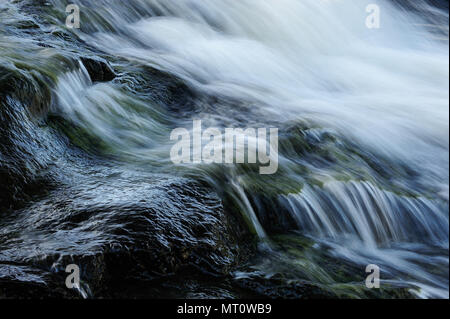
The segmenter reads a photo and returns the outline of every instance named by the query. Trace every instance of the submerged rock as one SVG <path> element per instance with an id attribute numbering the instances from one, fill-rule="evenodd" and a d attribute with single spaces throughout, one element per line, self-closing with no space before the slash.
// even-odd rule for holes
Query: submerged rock
<path id="1" fill-rule="evenodd" d="M 34 283 L 40 287 L 42 281 L 51 286 L 65 287 L 65 267 L 71 263 L 80 266 L 82 282 L 95 297 L 104 297 L 117 292 L 114 287 L 128 281 L 152 280 L 181 272 L 186 278 L 191 274 L 201 273 L 214 276 L 223 276 L 239 263 L 246 259 L 250 248 L 241 241 L 245 234 L 239 233 L 232 225 L 237 221 L 224 211 L 220 199 L 212 192 L 186 180 L 175 181 L 144 174 L 109 170 L 110 176 L 86 177 L 85 183 L 55 191 L 49 197 L 10 217 L 0 231 L 0 236 L 5 239 L 0 242 L 0 264 L 22 264 L 42 271 L 56 273 L 56 277 L 37 276 Z M 7 290 L 4 295 L 9 298 Z M 28 281 L 34 282 L 31 276 Z M 15 280 L 9 279 L 10 284 Z M 107 179 L 107 183 L 101 181 Z"/>
<path id="2" fill-rule="evenodd" d="M 92 82 L 105 82 L 112 81 L 116 76 L 114 71 L 107 61 L 101 59 L 81 58 L 83 64 L 88 72 Z"/>
<path id="3" fill-rule="evenodd" d="M 47 133 L 39 128 L 39 118 L 46 113 L 51 102 L 51 95 L 49 89 L 33 76 L 25 77 L 18 71 L 12 71 L 0 66 L 0 181 L 0 215 L 6 210 L 27 199 L 28 195 L 41 188 L 40 183 L 41 171 L 52 159 L 52 154 L 48 151 L 55 144 L 59 142 L 45 138 Z"/>
<path id="4" fill-rule="evenodd" d="M 56 275 L 49 272 L 44 272 L 38 269 L 34 269 L 30 267 L 18 265 L 0 265 L 0 299 L 20 299 L 31 298 L 35 299 L 50 298 L 78 298 L 78 293 L 57 284 Z M 62 276 L 58 281 L 65 281 Z"/>

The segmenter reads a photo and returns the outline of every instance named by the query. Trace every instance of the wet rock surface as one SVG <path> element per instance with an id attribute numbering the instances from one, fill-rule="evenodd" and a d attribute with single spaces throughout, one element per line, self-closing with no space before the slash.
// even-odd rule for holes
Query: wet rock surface
<path id="1" fill-rule="evenodd" d="M 93 82 L 105 82 L 113 80 L 116 76 L 113 69 L 109 64 L 109 63 L 103 60 L 99 60 L 86 58 L 81 57 L 81 61 L 88 72 L 90 77 Z"/>
<path id="2" fill-rule="evenodd" d="M 68 299 L 77 298 L 80 296 L 76 291 L 67 289 L 65 286 L 58 284 L 65 281 L 64 277 L 50 272 L 46 272 L 41 269 L 34 269 L 28 266 L 16 265 L 0 264 L 0 299 L 38 299 L 53 298 L 51 299 L 62 298 Z"/>
<path id="3" fill-rule="evenodd" d="M 17 73 L 13 73 L 0 66 L 0 138 L 2 142 L 0 146 L 0 200 L 1 213 L 27 200 L 31 194 L 39 192 L 42 180 L 46 178 L 43 169 L 52 162 L 59 153 L 50 151 L 58 148 L 59 140 L 46 139 L 49 135 L 48 131 L 41 129 L 40 124 L 42 117 L 48 110 L 51 100 L 50 92 L 42 87 L 32 79 L 26 78 Z"/>
<path id="4" fill-rule="evenodd" d="M 231 229 L 230 217 L 224 211 L 220 199 L 210 191 L 184 180 L 174 181 L 155 176 L 123 176 L 120 171 L 111 170 L 107 185 L 101 180 L 89 180 L 90 185 L 82 184 L 77 187 L 60 187 L 42 200 L 1 220 L 0 263 L 13 269 L 16 264 L 39 269 L 36 275 L 29 271 L 15 272 L 19 275 L 4 278 L 11 286 L 16 280 L 20 284 L 31 284 L 42 290 L 42 284 L 55 285 L 63 289 L 65 281 L 55 282 L 55 278 L 65 278 L 64 268 L 70 264 L 80 265 L 81 278 L 90 296 L 97 297 L 110 294 L 111 286 L 117 285 L 119 281 L 150 280 L 179 273 L 187 276 L 191 273 L 204 273 L 210 276 L 223 276 L 239 263 L 246 259 L 250 250 L 243 249 L 242 236 Z M 7 290 L 2 293 L 7 297 L 11 297 Z M 52 273 L 53 277 L 41 274 Z"/>
<path id="5" fill-rule="evenodd" d="M 307 240 L 278 239 L 278 234 L 298 229 L 299 221 L 279 197 L 301 193 L 305 184 L 323 188 L 323 182 L 308 176 L 312 167 L 336 172 L 340 180 L 375 178 L 382 187 L 392 186 L 393 175 L 403 182 L 416 179 L 416 172 L 347 145 L 331 133 L 299 123 L 281 133 L 280 148 L 293 167 L 280 167 L 280 173 L 268 182 L 253 174 L 249 167 L 238 167 L 234 173 L 242 174 L 243 193 L 269 237 L 263 241 L 270 244 L 271 250 L 258 248 L 257 239 L 244 215 L 239 199 L 229 185 L 229 176 L 214 169 L 196 178 L 179 177 L 179 172 L 168 173 L 159 168 L 166 163 L 153 158 L 140 166 L 120 160 L 117 150 L 79 121 L 58 110 L 60 99 L 57 89 L 62 77 L 70 79 L 81 72 L 89 75 L 88 86 L 77 87 L 78 82 L 63 82 L 73 85 L 73 95 L 82 96 L 93 89 L 100 95 L 99 104 L 88 104 L 109 116 L 119 109 L 120 121 L 125 114 L 135 115 L 138 130 L 122 136 L 133 141 L 147 119 L 152 119 L 150 134 L 155 127 L 165 130 L 161 134 L 166 139 L 171 129 L 183 125 L 185 120 L 206 114 L 224 126 L 252 126 L 269 124 L 258 121 L 257 109 L 254 105 L 217 96 L 203 95 L 180 79 L 145 63 L 113 56 L 87 45 L 77 33 L 63 27 L 64 11 L 54 9 L 45 1 L 21 1 L 20 12 L 15 19 L 0 19 L 0 30 L 12 40 L 4 46 L 0 42 L 0 298 L 294 298 L 408 298 L 413 296 L 403 287 L 388 287 L 381 291 L 370 291 L 363 286 L 365 275 L 362 266 L 339 260 L 327 254 L 327 248 Z M 88 33 L 115 29 L 96 13 L 96 5 L 91 1 L 86 12 L 90 18 L 83 28 Z M 77 291 L 65 288 L 66 268 L 70 264 L 79 265 L 81 272 L 81 289 Z M 139 21 L 140 2 L 127 2 L 123 7 L 132 9 L 129 20 Z M 402 184 L 402 188 L 388 189 L 414 205 L 413 195 L 403 191 L 412 185 Z M 124 108 L 104 111 L 102 107 L 112 101 Z M 334 198 L 323 194 L 321 202 L 335 204 Z M 220 182 L 216 188 L 208 184 L 213 178 Z M 109 117 L 104 121 L 121 122 Z M 146 136 L 152 141 L 160 136 Z M 436 273 L 443 272 L 438 264 Z"/>

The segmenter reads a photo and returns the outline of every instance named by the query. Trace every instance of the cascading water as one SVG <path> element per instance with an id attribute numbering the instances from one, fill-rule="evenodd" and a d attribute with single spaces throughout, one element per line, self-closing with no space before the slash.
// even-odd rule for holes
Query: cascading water
<path id="1" fill-rule="evenodd" d="M 323 251 L 330 260 L 346 260 L 363 271 L 367 264 L 376 264 L 381 268 L 386 284 L 410 288 L 417 296 L 448 298 L 448 256 L 449 112 L 448 13 L 421 0 L 407 6 L 388 0 L 375 1 L 381 7 L 381 29 L 368 29 L 365 23 L 367 5 L 374 1 L 260 0 L 185 0 L 99 1 L 77 0 L 83 11 L 83 27 L 75 33 L 83 43 L 117 59 L 113 63 L 123 81 L 93 84 L 83 63 L 74 66 L 73 70 L 58 76 L 54 89 L 53 113 L 87 131 L 104 145 L 103 153 L 126 165 L 134 165 L 153 173 L 192 179 L 207 184 L 241 213 L 249 226 L 263 244 L 251 270 L 236 272 L 236 278 L 252 278 L 255 272 L 269 278 L 281 273 L 290 279 L 307 279 L 341 293 L 340 279 L 318 266 L 316 252 Z M 279 171 L 273 176 L 259 175 L 251 165 L 174 165 L 170 160 L 170 131 L 178 126 L 192 129 L 192 119 L 200 119 L 208 127 L 277 127 L 280 131 Z M 133 94 L 125 88 L 142 84 L 126 74 L 136 66 L 160 70 L 182 81 L 191 95 L 173 110 L 140 92 Z M 279 248 L 301 239 L 314 242 L 308 252 L 298 256 Z M 64 13 L 67 1 L 51 0 L 50 5 Z M 279 233 L 287 236 L 280 242 Z"/>

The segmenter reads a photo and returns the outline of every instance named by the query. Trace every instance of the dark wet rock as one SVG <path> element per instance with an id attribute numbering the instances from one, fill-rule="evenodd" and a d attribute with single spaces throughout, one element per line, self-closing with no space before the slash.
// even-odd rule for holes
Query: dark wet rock
<path id="1" fill-rule="evenodd" d="M 237 285 L 243 289 L 249 290 L 260 297 L 272 299 L 336 299 L 339 297 L 332 292 L 326 289 L 310 283 L 300 281 L 288 283 L 282 280 L 261 278 L 257 280 L 254 278 L 249 278 L 247 279 L 240 279 L 236 281 Z"/>
<path id="2" fill-rule="evenodd" d="M 150 67 L 137 64 L 132 64 L 127 62 L 127 64 L 118 66 L 123 74 L 118 80 L 130 93 L 141 97 L 154 103 L 171 112 L 172 116 L 176 116 L 184 118 L 192 116 L 196 111 L 197 104 L 194 101 L 196 97 L 195 92 L 190 88 L 180 79 L 172 75 Z"/>
<path id="3" fill-rule="evenodd" d="M 444 10 L 448 10 L 449 8 L 449 1 L 447 0 L 425 0 L 425 2 L 431 6 Z M 390 0 L 394 3 L 403 7 L 410 9 L 416 9 L 416 6 L 411 2 L 400 0 Z"/>
<path id="4" fill-rule="evenodd" d="M 281 205 L 283 203 L 281 200 L 277 200 L 276 201 L 277 197 L 272 197 L 269 195 L 264 195 L 256 193 L 251 195 L 249 192 L 248 197 L 254 209 L 257 213 L 258 219 L 261 224 L 264 228 L 267 233 L 272 234 L 276 234 L 285 233 L 289 231 L 298 229 L 298 225 L 292 215 L 286 210 L 285 206 Z"/>
<path id="5" fill-rule="evenodd" d="M 63 286 L 54 284 L 59 281 L 64 281 L 64 277 L 61 277 L 56 280 L 57 275 L 37 269 L 32 269 L 31 267 L 16 265 L 0 264 L 0 299 L 32 299 L 55 298 L 81 298 L 77 291 L 66 289 Z"/>
<path id="6" fill-rule="evenodd" d="M 107 61 L 101 59 L 81 58 L 83 64 L 87 70 L 92 81 L 95 82 L 105 82 L 112 81 L 116 76 L 114 71 Z"/>
<path id="7" fill-rule="evenodd" d="M 45 138 L 48 132 L 42 131 L 39 125 L 40 118 L 45 115 L 51 102 L 51 96 L 49 88 L 45 86 L 43 81 L 31 76 L 23 76 L 19 71 L 13 72 L 0 66 L 0 181 L 0 213 L 27 199 L 29 194 L 41 189 L 40 180 L 42 169 L 52 162 L 52 154 L 47 151 L 59 142 Z"/>
<path id="8" fill-rule="evenodd" d="M 115 173 L 111 170 L 112 175 L 89 179 L 77 186 L 57 190 L 44 200 L 3 220 L 0 232 L 0 263 L 18 263 L 63 276 L 67 264 L 76 264 L 80 267 L 82 280 L 95 297 L 109 296 L 120 282 L 149 280 L 179 274 L 186 275 L 202 273 L 208 276 L 223 276 L 248 257 L 251 247 L 243 243 L 247 235 L 240 233 L 232 224 L 237 222 L 224 211 L 220 199 L 212 192 L 186 180 L 174 181 L 143 174 Z M 64 285 L 64 281 L 55 284 L 54 278 L 48 278 L 51 284 Z M 105 177 L 109 182 L 103 183 Z"/>
<path id="9" fill-rule="evenodd" d="M 279 235 L 271 237 L 270 247 L 273 254 L 266 253 L 267 247 L 250 260 L 251 268 L 241 267 L 234 274 L 232 284 L 241 290 L 241 295 L 252 298 L 268 298 L 275 299 L 279 298 L 296 299 L 329 299 L 376 298 L 399 299 L 411 299 L 416 298 L 410 290 L 417 287 L 405 284 L 389 284 L 388 281 L 393 278 L 384 277 L 386 281 L 379 289 L 370 289 L 366 287 L 365 282 L 367 275 L 365 271 L 366 265 L 358 265 L 352 262 L 338 258 L 329 252 L 329 248 L 323 245 L 319 245 L 309 238 L 303 237 L 297 232 L 287 235 Z"/>

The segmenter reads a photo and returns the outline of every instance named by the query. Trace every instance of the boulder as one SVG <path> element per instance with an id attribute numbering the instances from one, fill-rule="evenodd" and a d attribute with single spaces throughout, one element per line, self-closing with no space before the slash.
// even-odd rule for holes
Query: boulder
<path id="1" fill-rule="evenodd" d="M 88 72 L 92 82 L 105 82 L 112 81 L 116 76 L 115 72 L 108 62 L 99 58 L 94 59 L 82 57 L 80 60 L 83 64 Z"/>

